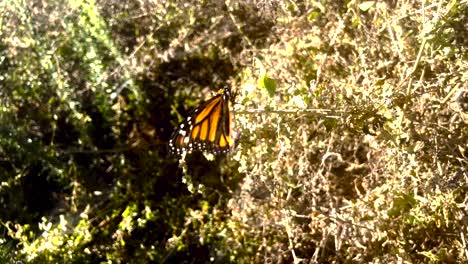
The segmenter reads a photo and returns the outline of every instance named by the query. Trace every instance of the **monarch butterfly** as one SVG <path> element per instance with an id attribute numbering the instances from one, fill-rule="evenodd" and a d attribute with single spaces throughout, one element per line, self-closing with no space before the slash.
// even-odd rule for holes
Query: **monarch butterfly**
<path id="1" fill-rule="evenodd" d="M 196 149 L 203 151 L 211 152 L 215 154 L 229 152 L 234 145 L 233 126 L 233 117 L 230 111 L 230 97 L 231 95 L 229 86 L 219 90 L 217 95 L 210 99 L 194 110 L 190 116 L 186 120 L 179 124 L 178 128 L 173 133 L 169 142 L 169 147 L 171 152 L 180 155 L 183 151 L 191 152 Z"/>

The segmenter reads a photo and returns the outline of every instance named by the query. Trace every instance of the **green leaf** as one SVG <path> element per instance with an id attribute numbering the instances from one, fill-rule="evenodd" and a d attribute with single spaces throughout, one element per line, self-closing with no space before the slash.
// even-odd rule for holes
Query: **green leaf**
<path id="1" fill-rule="evenodd" d="M 313 11 L 309 13 L 307 17 L 309 21 L 313 21 L 319 16 L 319 12 L 315 11 Z"/>
<path id="2" fill-rule="evenodd" d="M 277 85 L 276 80 L 273 79 L 268 77 L 266 73 L 264 73 L 260 78 L 258 82 L 259 86 L 267 90 L 270 97 L 273 97 L 276 91 L 276 89 Z"/>
<path id="3" fill-rule="evenodd" d="M 393 206 L 388 212 L 388 215 L 391 217 L 399 216 L 407 212 L 416 205 L 416 201 L 413 195 L 409 194 L 400 194 L 399 196 L 394 199 Z"/>
<path id="4" fill-rule="evenodd" d="M 352 24 L 354 27 L 358 27 L 360 25 L 360 21 L 359 18 L 356 18 L 352 20 Z"/>

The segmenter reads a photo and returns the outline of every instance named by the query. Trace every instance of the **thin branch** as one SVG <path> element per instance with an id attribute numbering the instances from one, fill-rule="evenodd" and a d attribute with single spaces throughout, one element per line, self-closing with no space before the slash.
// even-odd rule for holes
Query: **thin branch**
<path id="1" fill-rule="evenodd" d="M 311 113 L 330 114 L 334 114 L 338 116 L 330 116 L 331 118 L 335 118 L 342 117 L 337 115 L 343 114 L 346 112 L 344 111 L 337 110 L 317 109 L 283 109 L 279 110 L 263 109 L 248 109 L 250 110 L 233 111 L 233 113 L 238 114 L 254 114 L 263 113 L 272 114 L 270 113 L 277 114 L 298 114 Z"/>

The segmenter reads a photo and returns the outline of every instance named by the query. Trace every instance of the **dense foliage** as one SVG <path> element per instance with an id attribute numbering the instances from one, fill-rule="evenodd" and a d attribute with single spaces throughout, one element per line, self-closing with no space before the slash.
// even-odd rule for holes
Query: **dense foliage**
<path id="1" fill-rule="evenodd" d="M 468 84 L 467 42 L 468 6 L 467 1 L 412 2 L 384 1 L 126 1 L 23 1 L 0 2 L 0 228 L 0 262 L 57 263 L 228 263 L 361 263 L 368 262 L 451 263 L 468 261 Z M 236 149 L 229 155 L 212 156 L 196 152 L 182 159 L 168 154 L 167 143 L 175 126 L 198 104 L 227 83 L 236 95 L 234 110 L 238 135 Z"/>

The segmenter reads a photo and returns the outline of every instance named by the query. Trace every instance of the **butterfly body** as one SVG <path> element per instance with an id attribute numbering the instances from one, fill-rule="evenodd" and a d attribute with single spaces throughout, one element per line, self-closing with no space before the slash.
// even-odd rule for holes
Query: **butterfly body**
<path id="1" fill-rule="evenodd" d="M 184 152 L 191 152 L 194 150 L 199 150 L 216 154 L 229 152 L 234 145 L 233 126 L 233 118 L 230 109 L 230 90 L 227 86 L 215 96 L 204 103 L 193 111 L 189 117 L 179 125 L 172 135 L 169 143 L 169 147 L 172 152 L 179 155 Z"/>

